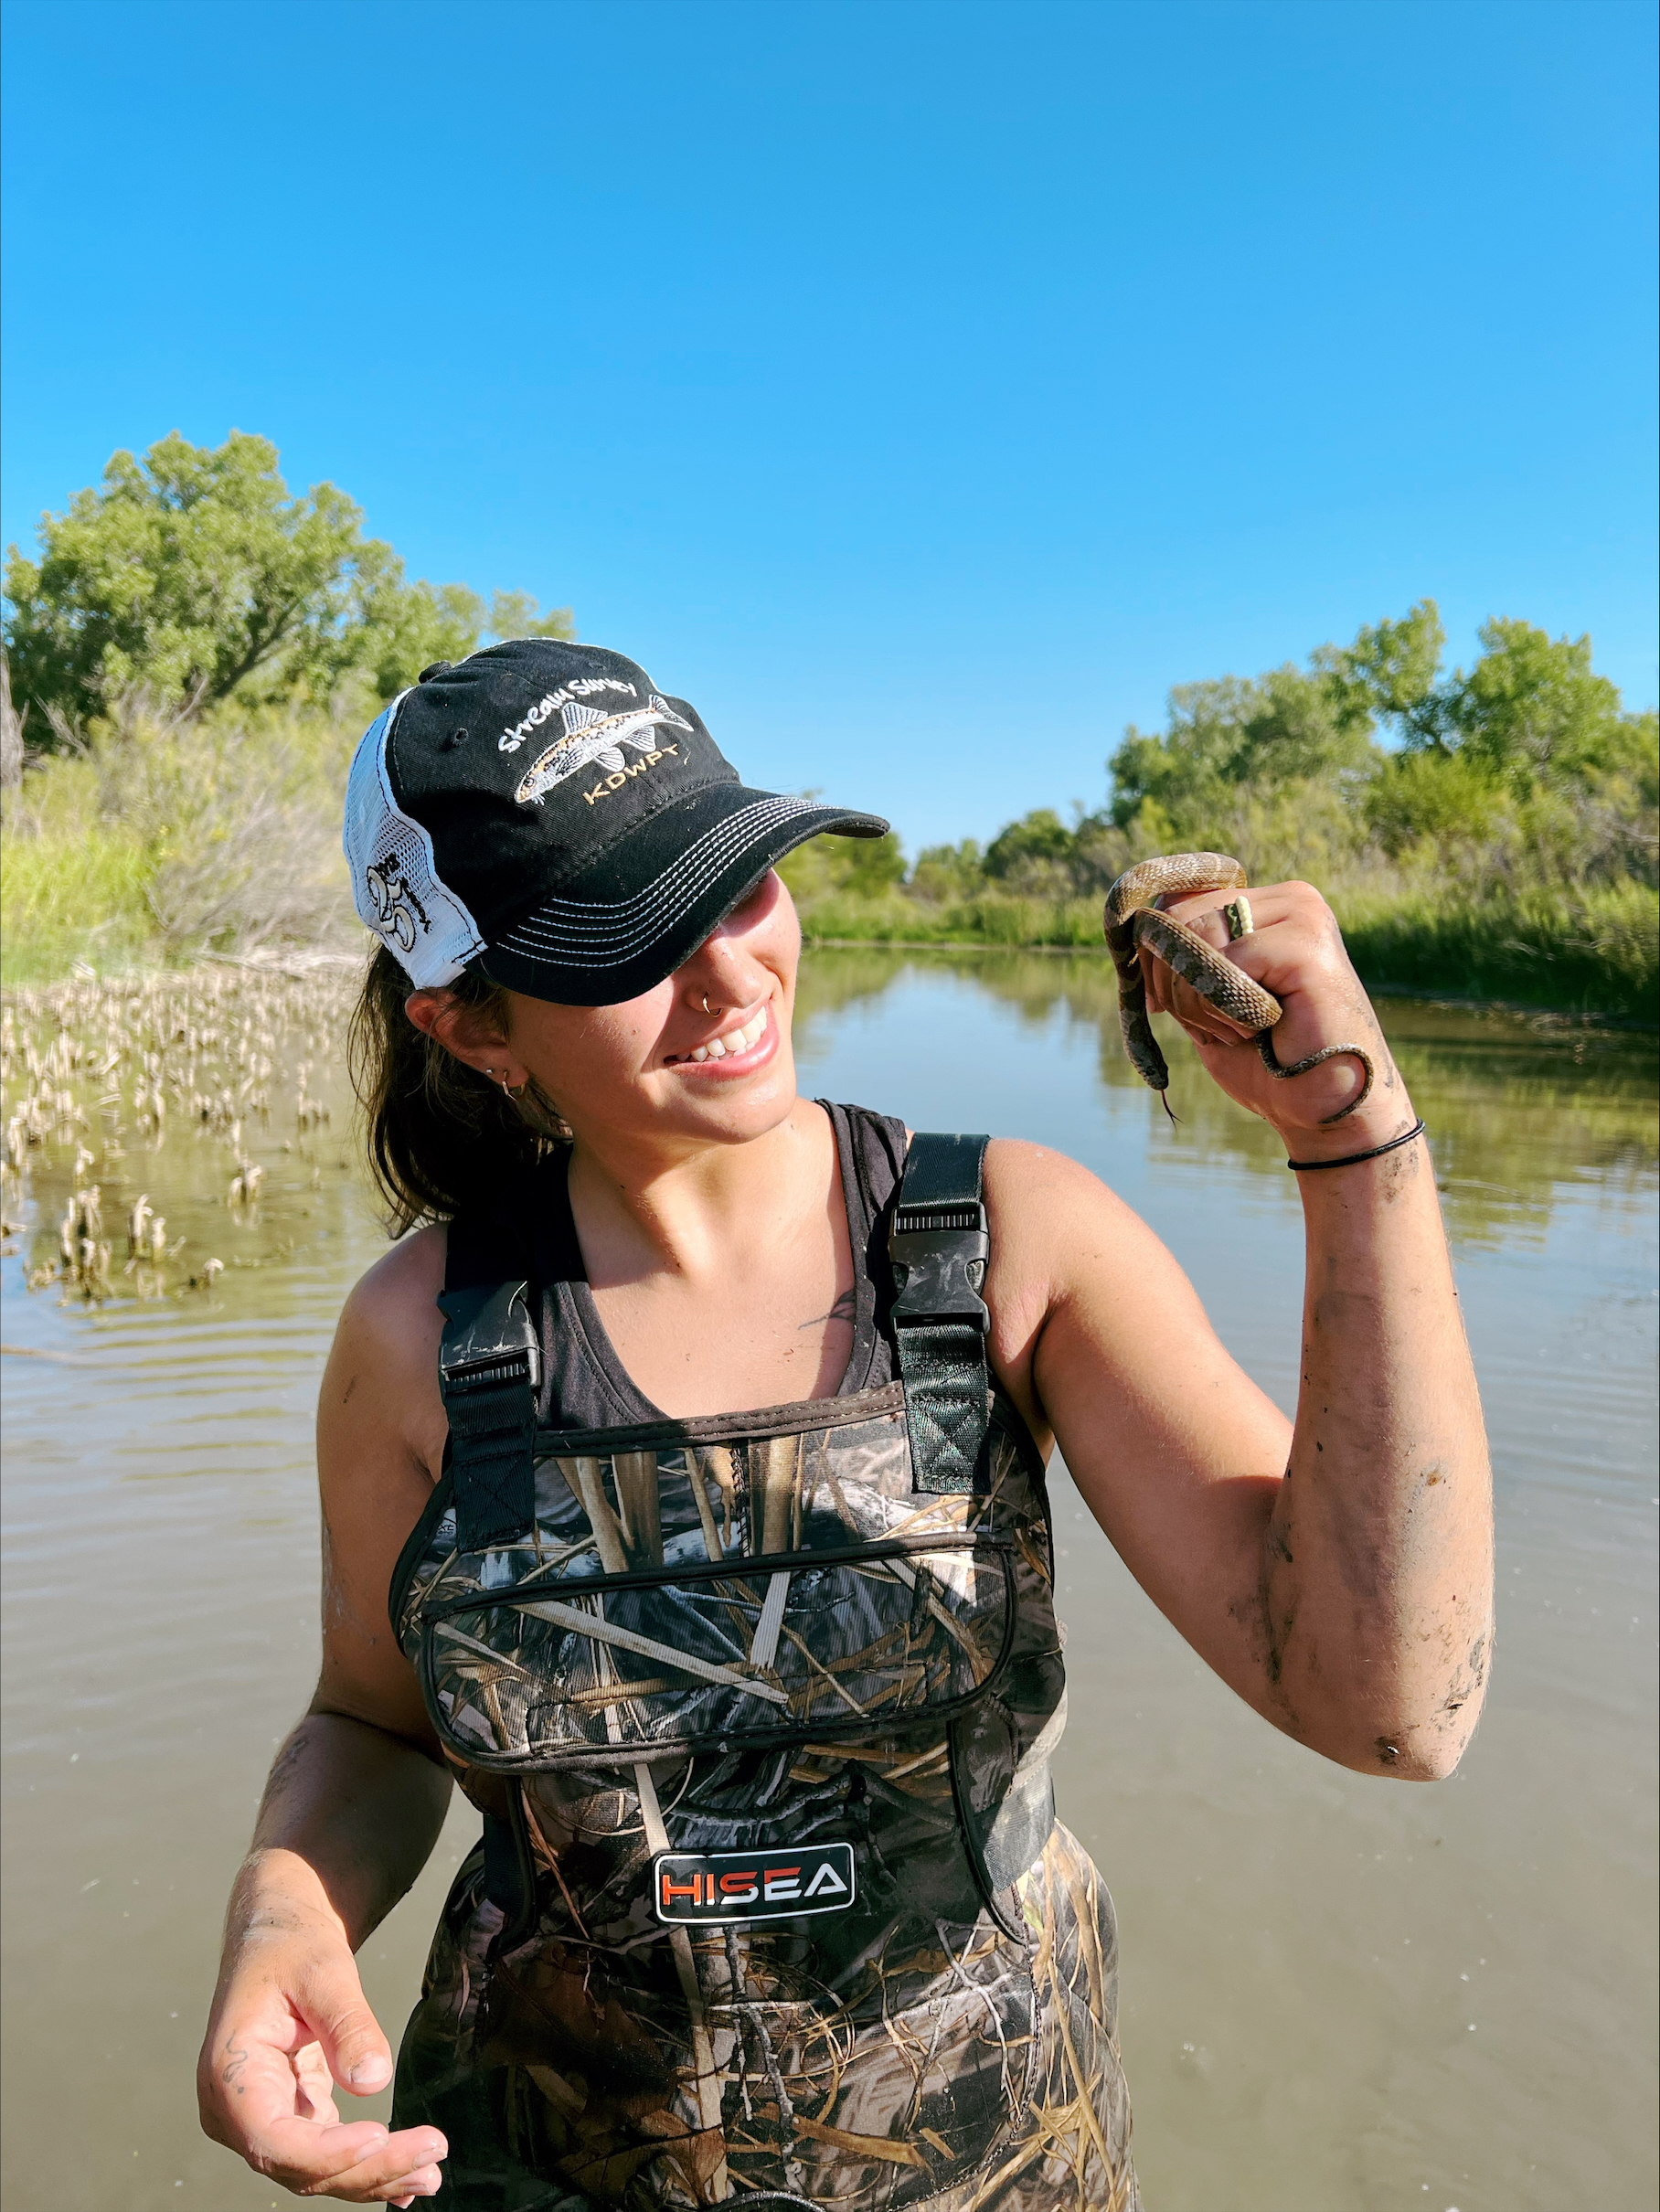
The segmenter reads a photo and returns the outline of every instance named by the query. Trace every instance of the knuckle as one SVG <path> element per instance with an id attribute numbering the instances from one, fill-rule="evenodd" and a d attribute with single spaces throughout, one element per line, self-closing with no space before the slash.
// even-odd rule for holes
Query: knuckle
<path id="1" fill-rule="evenodd" d="M 1314 886 L 1304 880 L 1298 879 L 1285 887 L 1294 897 L 1299 906 L 1306 909 L 1310 919 L 1319 923 L 1332 920 L 1331 909 L 1323 893 Z"/>
<path id="2" fill-rule="evenodd" d="M 334 2006 L 343 2007 L 362 2002 L 361 1983 L 353 1959 L 336 1955 L 332 1947 L 326 1954 L 312 1956 L 306 1962 L 303 1977 L 309 1990 L 319 2002 Z"/>
<path id="3" fill-rule="evenodd" d="M 331 2035 L 336 2042 L 376 2034 L 375 2018 L 366 2001 L 355 1972 L 337 1970 L 314 1975 L 306 1994 L 310 1999 L 309 2016 L 314 2026 Z"/>

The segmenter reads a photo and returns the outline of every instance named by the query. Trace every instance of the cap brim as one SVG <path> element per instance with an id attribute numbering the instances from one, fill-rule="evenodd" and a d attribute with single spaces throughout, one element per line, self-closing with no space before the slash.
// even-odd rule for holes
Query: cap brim
<path id="1" fill-rule="evenodd" d="M 679 967 L 779 859 L 809 839 L 825 832 L 871 838 L 886 835 L 890 825 L 879 816 L 726 783 L 709 786 L 641 823 L 580 876 L 497 932 L 473 966 L 501 985 L 546 1000 L 581 1006 L 616 1004 L 641 995 Z"/>

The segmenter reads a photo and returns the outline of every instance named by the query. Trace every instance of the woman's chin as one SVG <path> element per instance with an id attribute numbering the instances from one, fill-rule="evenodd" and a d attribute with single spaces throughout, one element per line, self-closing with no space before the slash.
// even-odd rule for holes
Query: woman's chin
<path id="1" fill-rule="evenodd" d="M 788 1040 L 774 1037 L 763 1058 L 753 1069 L 667 1070 L 673 1079 L 662 1100 L 666 1112 L 683 1127 L 688 1124 L 723 1142 L 742 1142 L 766 1133 L 790 1114 L 797 1097 L 793 1058 Z"/>

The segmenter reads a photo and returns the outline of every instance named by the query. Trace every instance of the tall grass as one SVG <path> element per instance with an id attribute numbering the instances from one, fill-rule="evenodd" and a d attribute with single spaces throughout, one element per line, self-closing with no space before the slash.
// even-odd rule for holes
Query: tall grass
<path id="1" fill-rule="evenodd" d="M 1373 898 L 1336 906 L 1352 959 L 1368 985 L 1614 1015 L 1647 1025 L 1655 1025 L 1660 988 L 1660 892 L 1631 879 L 1581 889 L 1541 888 L 1479 899 L 1442 899 L 1419 892 L 1389 900 Z"/>
<path id="2" fill-rule="evenodd" d="M 230 712 L 183 723 L 157 715 L 144 700 L 129 700 L 73 750 L 36 762 L 8 794 L 0 840 L 0 973 L 10 984 L 61 975 L 78 959 L 101 968 L 180 962 L 210 952 L 243 953 L 266 945 L 314 945 L 351 941 L 356 929 L 338 836 L 340 796 L 356 724 L 345 716 L 275 710 L 251 715 Z"/>
<path id="3" fill-rule="evenodd" d="M 1480 899 L 1419 889 L 1335 891 L 1332 900 L 1357 970 L 1369 987 L 1602 1014 L 1653 1026 L 1660 995 L 1660 893 L 1644 884 L 1627 882 L 1571 891 L 1553 888 Z M 878 901 L 833 894 L 814 899 L 803 915 L 809 942 L 942 944 L 1104 950 L 1100 900 L 1049 900 L 992 893 L 936 908 L 896 895 Z"/>
<path id="4" fill-rule="evenodd" d="M 78 961 L 101 967 L 127 967 L 154 957 L 155 923 L 144 893 L 154 867 L 150 855 L 128 824 L 102 816 L 97 803 L 97 771 L 89 760 L 62 760 L 46 776 L 28 778 L 27 809 L 14 791 L 0 839 L 0 973 L 6 984 L 47 980 L 65 974 Z"/>

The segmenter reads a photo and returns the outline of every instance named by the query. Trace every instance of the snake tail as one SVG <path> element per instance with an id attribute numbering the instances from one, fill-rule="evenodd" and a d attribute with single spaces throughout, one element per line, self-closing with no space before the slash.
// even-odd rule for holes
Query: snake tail
<path id="1" fill-rule="evenodd" d="M 1364 1082 L 1357 1095 L 1335 1113 L 1322 1118 L 1322 1126 L 1340 1122 L 1357 1109 L 1368 1096 L 1376 1077 L 1373 1060 L 1366 1050 L 1357 1045 L 1341 1044 L 1327 1047 L 1290 1066 L 1280 1065 L 1273 1051 L 1272 1029 L 1263 1029 L 1256 1038 L 1261 1058 L 1271 1074 L 1278 1079 L 1289 1079 L 1305 1073 L 1336 1057 L 1352 1057 L 1360 1062 L 1364 1070 Z"/>

